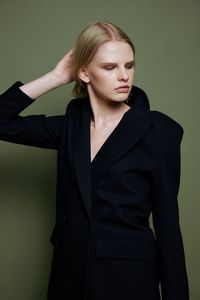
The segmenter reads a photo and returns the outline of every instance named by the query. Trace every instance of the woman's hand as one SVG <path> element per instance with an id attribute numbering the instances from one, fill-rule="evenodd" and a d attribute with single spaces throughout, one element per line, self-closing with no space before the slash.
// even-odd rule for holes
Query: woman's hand
<path id="1" fill-rule="evenodd" d="M 51 90 L 71 82 L 73 81 L 72 69 L 73 53 L 73 49 L 71 49 L 57 64 L 53 70 L 35 80 L 20 86 L 20 89 L 31 98 L 35 99 Z"/>
<path id="2" fill-rule="evenodd" d="M 74 49 L 72 49 L 67 52 L 67 53 L 57 64 L 53 70 L 52 69 L 51 73 L 58 82 L 60 82 L 61 85 L 69 83 L 73 81 L 72 66 L 73 59 L 73 55 Z"/>

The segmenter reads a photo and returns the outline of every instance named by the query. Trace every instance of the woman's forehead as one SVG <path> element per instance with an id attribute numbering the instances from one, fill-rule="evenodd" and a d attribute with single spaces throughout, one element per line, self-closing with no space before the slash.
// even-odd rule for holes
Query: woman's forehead
<path id="1" fill-rule="evenodd" d="M 134 60 L 134 54 L 132 48 L 127 42 L 123 41 L 122 41 L 112 40 L 114 41 L 110 41 L 106 42 L 100 46 L 93 58 L 94 61 L 109 62 L 115 62 L 123 60 L 130 61 Z"/>

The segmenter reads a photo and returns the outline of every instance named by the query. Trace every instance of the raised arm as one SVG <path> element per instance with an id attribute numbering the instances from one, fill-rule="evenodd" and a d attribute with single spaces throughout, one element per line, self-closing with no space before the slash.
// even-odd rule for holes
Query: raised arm
<path id="1" fill-rule="evenodd" d="M 17 82 L 1 95 L 0 96 L 0 139 L 10 142 L 45 148 L 57 149 L 59 145 L 59 141 L 63 126 L 66 121 L 66 116 L 59 116 L 47 117 L 43 114 L 35 115 L 31 115 L 23 117 L 19 115 L 26 107 L 33 103 L 33 100 L 53 89 L 60 86 L 71 82 L 73 78 L 71 70 L 71 66 L 73 57 L 73 50 L 70 50 L 59 62 L 54 69 L 43 76 L 35 80 L 23 85 L 21 82 Z"/>

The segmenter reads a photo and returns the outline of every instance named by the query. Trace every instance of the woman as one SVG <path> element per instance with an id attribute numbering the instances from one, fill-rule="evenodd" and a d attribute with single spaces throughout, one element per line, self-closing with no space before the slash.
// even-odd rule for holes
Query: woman
<path id="1" fill-rule="evenodd" d="M 189 300 L 188 285 L 183 244 L 179 223 L 177 198 L 180 179 L 180 146 L 183 133 L 183 128 L 177 122 L 161 112 L 150 110 L 144 92 L 132 85 L 135 68 L 135 48 L 128 36 L 116 26 L 110 23 L 100 22 L 91 24 L 83 30 L 78 38 L 75 49 L 69 51 L 53 70 L 28 84 L 16 83 L 0 96 L 0 137 L 4 140 L 39 147 L 56 149 L 58 154 L 57 206 L 56 223 L 51 239 L 54 248 L 54 252 L 48 294 L 48 299 L 73 299 L 108 300 L 112 299 L 139 300 L 160 300 L 159 283 L 161 283 L 162 300 Z M 64 115 L 49 117 L 42 115 L 20 117 L 19 113 L 41 95 L 75 79 L 74 95 L 78 98 L 71 100 Z M 149 217 L 152 212 L 154 231 L 149 227 Z"/>

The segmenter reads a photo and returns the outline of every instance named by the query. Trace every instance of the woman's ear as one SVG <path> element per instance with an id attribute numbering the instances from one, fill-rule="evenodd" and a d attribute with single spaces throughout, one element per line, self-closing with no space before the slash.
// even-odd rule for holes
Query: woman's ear
<path id="1" fill-rule="evenodd" d="M 79 77 L 83 82 L 87 83 L 91 82 L 90 81 L 86 68 L 82 67 L 79 71 Z"/>

